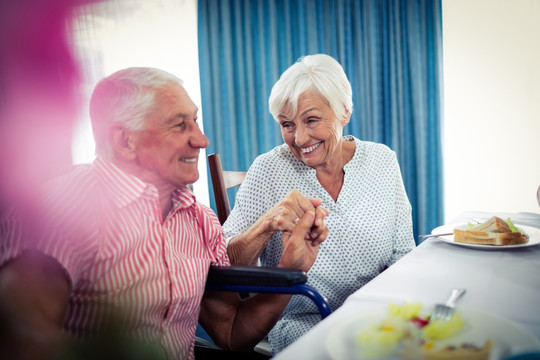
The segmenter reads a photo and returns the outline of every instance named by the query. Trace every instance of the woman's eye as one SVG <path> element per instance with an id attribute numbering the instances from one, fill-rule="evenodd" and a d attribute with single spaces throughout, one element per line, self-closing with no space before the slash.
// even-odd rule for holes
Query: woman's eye
<path id="1" fill-rule="evenodd" d="M 282 128 L 286 129 L 290 129 L 292 126 L 292 124 L 288 123 L 283 123 L 281 124 Z"/>

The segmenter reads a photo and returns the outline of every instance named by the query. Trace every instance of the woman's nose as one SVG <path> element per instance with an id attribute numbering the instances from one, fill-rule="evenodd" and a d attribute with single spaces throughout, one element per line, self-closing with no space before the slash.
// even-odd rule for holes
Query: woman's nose
<path id="1" fill-rule="evenodd" d="M 301 146 L 305 144 L 309 141 L 309 135 L 307 130 L 302 126 L 297 126 L 295 134 L 295 141 L 297 145 Z"/>

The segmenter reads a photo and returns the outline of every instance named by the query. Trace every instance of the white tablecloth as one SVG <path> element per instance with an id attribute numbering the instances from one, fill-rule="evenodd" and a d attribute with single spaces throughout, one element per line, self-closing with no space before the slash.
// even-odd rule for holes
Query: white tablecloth
<path id="1" fill-rule="evenodd" d="M 447 243 L 438 238 L 429 238 L 372 281 L 350 296 L 342 306 L 300 339 L 275 356 L 274 359 L 294 359 L 324 360 L 329 359 L 325 349 L 325 341 L 333 326 L 355 314 L 366 313 L 392 302 L 412 301 L 427 304 L 445 301 L 453 288 L 465 288 L 468 292 L 458 301 L 460 306 L 509 320 L 529 331 L 540 340 L 540 245 L 508 250 L 480 250 L 467 248 Z M 505 219 L 509 217 L 517 224 L 540 228 L 540 214 L 532 213 L 496 213 L 466 212 L 450 223 L 459 223 L 478 218 L 486 219 L 493 214 Z"/>

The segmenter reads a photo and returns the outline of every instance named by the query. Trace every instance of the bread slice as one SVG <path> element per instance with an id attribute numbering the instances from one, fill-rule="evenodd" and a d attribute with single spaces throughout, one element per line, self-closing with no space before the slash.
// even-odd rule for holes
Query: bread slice
<path id="1" fill-rule="evenodd" d="M 512 232 L 508 225 L 505 221 L 498 217 L 494 216 L 489 219 L 485 222 L 477 225 L 469 229 L 469 230 L 489 232 L 505 233 Z"/>
<path id="2" fill-rule="evenodd" d="M 514 232 L 511 230 L 506 222 L 498 217 L 493 217 L 483 223 L 475 226 L 469 229 L 454 229 L 454 241 L 456 242 L 473 244 L 494 245 L 500 246 L 522 244 L 527 242 L 529 239 L 520 232 Z"/>
<path id="3" fill-rule="evenodd" d="M 443 349 L 435 351 L 425 351 L 423 359 L 428 360 L 449 360 L 453 359 L 466 360 L 488 360 L 493 346 L 493 342 L 489 339 L 482 347 L 478 347 L 474 345 L 468 344 L 463 344 L 460 346 L 449 346 Z"/>

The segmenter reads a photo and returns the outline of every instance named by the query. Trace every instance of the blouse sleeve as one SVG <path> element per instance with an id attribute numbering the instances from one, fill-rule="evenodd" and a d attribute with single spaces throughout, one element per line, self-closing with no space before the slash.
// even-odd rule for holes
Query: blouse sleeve
<path id="1" fill-rule="evenodd" d="M 248 171 L 244 180 L 240 186 L 235 196 L 235 201 L 234 206 L 229 216 L 223 226 L 227 245 L 231 239 L 246 230 L 261 216 L 268 210 L 267 202 L 265 192 L 268 193 L 273 186 L 264 175 L 266 173 L 261 155 L 253 163 Z"/>

